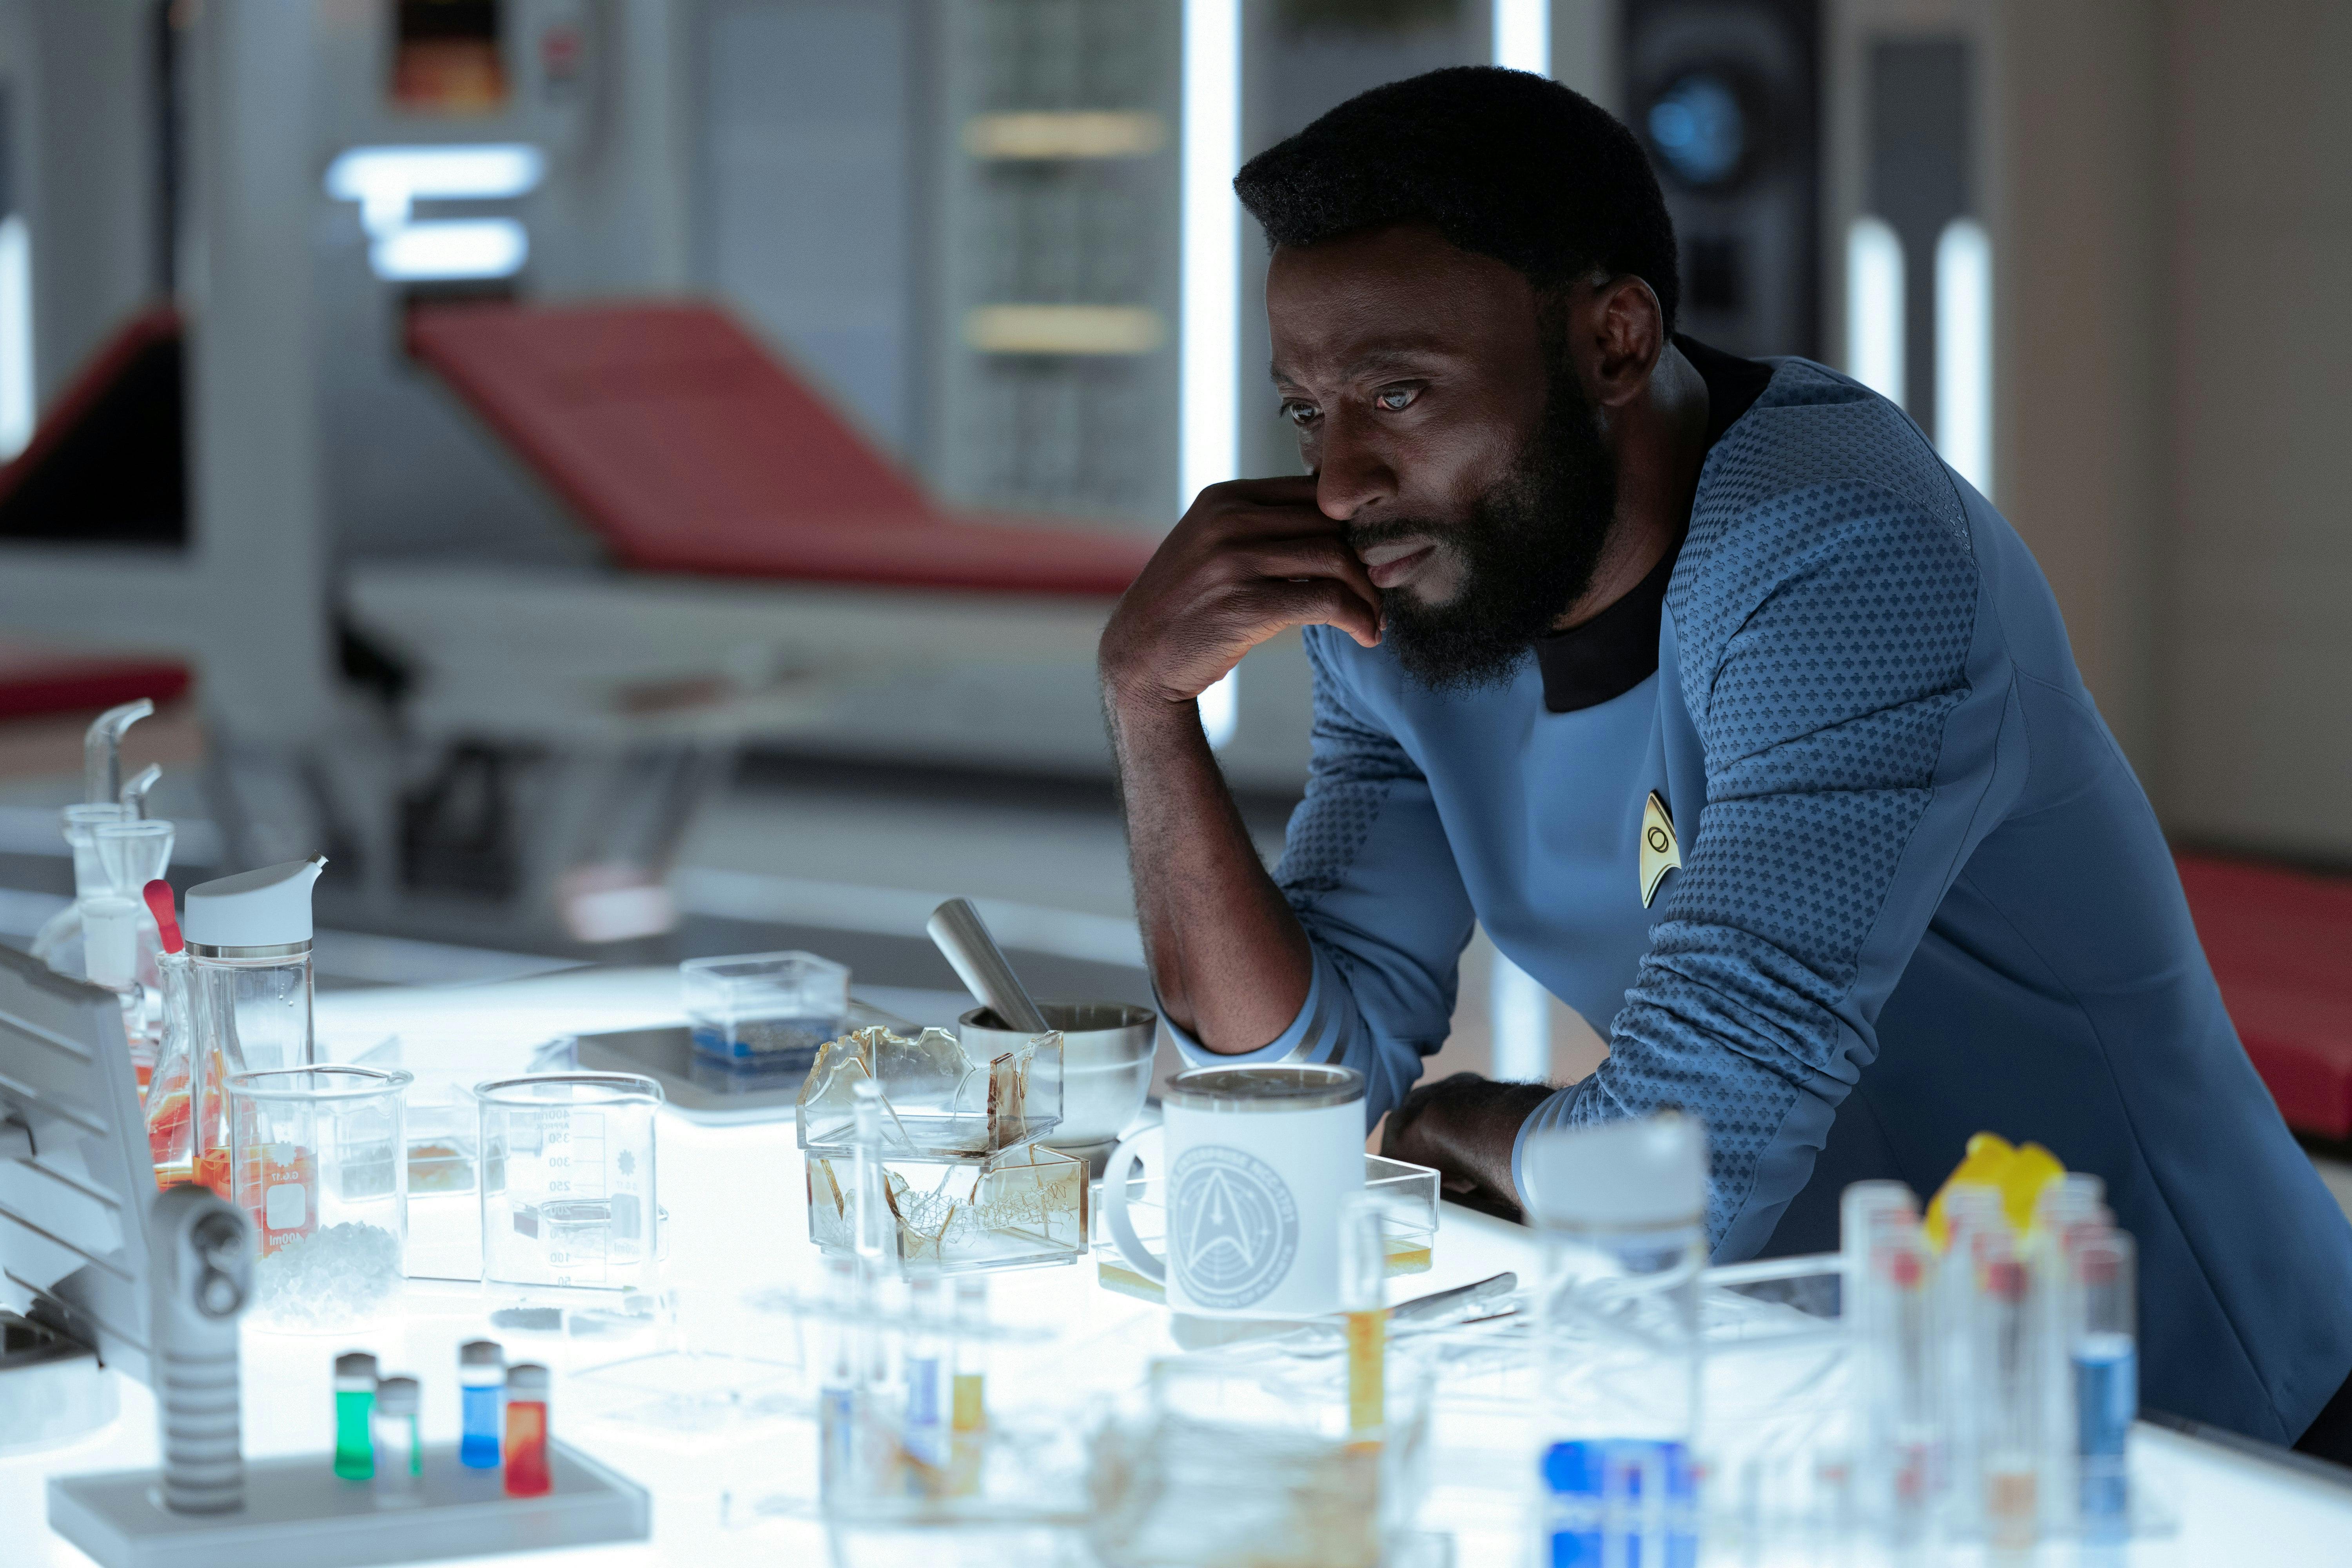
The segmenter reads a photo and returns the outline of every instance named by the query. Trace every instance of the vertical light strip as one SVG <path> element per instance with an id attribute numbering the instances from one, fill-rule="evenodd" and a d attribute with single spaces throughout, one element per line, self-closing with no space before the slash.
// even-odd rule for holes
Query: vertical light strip
<path id="1" fill-rule="evenodd" d="M 1963 216 L 1948 223 L 1938 237 L 1936 264 L 1936 444 L 1945 460 L 1980 492 L 1990 497 L 1992 486 L 1991 268 L 1989 238 L 1979 223 Z"/>
<path id="2" fill-rule="evenodd" d="M 1180 355 L 1179 513 L 1207 486 L 1237 477 L 1239 463 L 1239 205 L 1230 184 L 1241 161 L 1241 0 L 1184 0 L 1181 174 L 1182 258 Z M 1220 750 L 1233 738 L 1238 717 L 1237 667 L 1201 696 L 1200 712 L 1210 744 Z"/>
<path id="3" fill-rule="evenodd" d="M 1500 67 L 1547 76 L 1551 75 L 1550 0 L 1492 0 L 1492 63 Z"/>
<path id="4" fill-rule="evenodd" d="M 1905 402 L 1905 268 L 1901 243 L 1888 224 L 1875 216 L 1856 218 L 1849 232 L 1847 253 L 1847 321 L 1846 370 L 1855 379 L 1900 405 Z"/>
<path id="5" fill-rule="evenodd" d="M 1236 477 L 1238 460 L 1239 204 L 1230 185 L 1240 161 L 1240 0 L 1185 0 L 1183 19 L 1181 184 L 1182 277 L 1180 381 L 1180 510 L 1208 485 Z"/>
<path id="6" fill-rule="evenodd" d="M 11 215 L 0 222 L 0 460 L 14 459 L 30 442 L 36 425 L 31 262 L 28 228 L 22 215 Z"/>
<path id="7" fill-rule="evenodd" d="M 1498 950 L 1495 953 L 1489 990 L 1493 1079 L 1499 1082 L 1549 1082 L 1551 1062 L 1549 997 L 1543 986 Z"/>

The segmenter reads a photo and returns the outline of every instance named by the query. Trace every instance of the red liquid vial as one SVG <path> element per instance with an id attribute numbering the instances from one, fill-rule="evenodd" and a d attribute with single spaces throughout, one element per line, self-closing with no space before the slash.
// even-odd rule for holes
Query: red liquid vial
<path id="1" fill-rule="evenodd" d="M 503 1447 L 505 1493 L 511 1496 L 541 1496 L 552 1489 L 549 1458 L 549 1374 L 543 1364 L 520 1363 L 508 1368 L 505 1441 Z"/>

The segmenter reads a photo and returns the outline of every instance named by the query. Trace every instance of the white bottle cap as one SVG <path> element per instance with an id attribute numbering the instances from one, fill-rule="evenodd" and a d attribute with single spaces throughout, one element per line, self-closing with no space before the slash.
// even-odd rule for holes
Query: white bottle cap
<path id="1" fill-rule="evenodd" d="M 187 943 L 214 950 L 278 947 L 309 942 L 312 937 L 311 886 L 327 862 L 322 856 L 283 863 L 197 885 L 186 893 L 182 924 Z"/>
<path id="2" fill-rule="evenodd" d="M 1671 1111 L 1639 1119 L 1584 1127 L 1547 1129 L 1529 1134 L 1521 1153 L 1519 1175 L 1528 1213 L 1541 1226 L 1572 1227 L 1594 1225 L 1648 1226 L 1702 1223 L 1706 1213 L 1707 1164 L 1703 1127 L 1695 1118 Z"/>

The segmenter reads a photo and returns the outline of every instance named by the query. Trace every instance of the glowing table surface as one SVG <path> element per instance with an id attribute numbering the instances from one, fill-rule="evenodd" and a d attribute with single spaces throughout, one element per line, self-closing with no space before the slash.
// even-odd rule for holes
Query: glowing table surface
<path id="1" fill-rule="evenodd" d="M 654 1535 L 649 1543 L 467 1561 L 543 1565 L 693 1563 L 699 1568 L 772 1563 L 825 1552 L 818 1525 L 781 1519 L 744 1525 L 742 1503 L 777 1489 L 772 1463 L 750 1441 L 735 1449 L 632 1436 L 610 1426 L 565 1424 L 567 1376 L 657 1346 L 549 1336 L 500 1336 L 488 1325 L 488 1304 L 472 1285 L 415 1283 L 398 1323 L 373 1332 L 314 1337 L 247 1332 L 244 1342 L 246 1447 L 249 1456 L 315 1452 L 323 1465 L 331 1445 L 331 1359 L 342 1350 L 371 1350 L 385 1370 L 422 1376 L 426 1441 L 457 1437 L 456 1346 L 472 1337 L 505 1337 L 510 1360 L 541 1359 L 556 1372 L 552 1422 L 558 1434 L 630 1476 L 654 1494 Z M 806 1240 L 803 1166 L 790 1121 L 714 1129 L 664 1114 L 659 1122 L 659 1198 L 669 1217 L 664 1284 L 677 1299 L 679 1332 L 691 1349 L 758 1356 L 790 1339 L 790 1322 L 749 1310 L 743 1298 L 767 1286 L 813 1286 L 818 1257 Z M 2118 1564 L 2333 1561 L 2352 1539 L 2352 1488 L 2145 1425 L 2137 1433 L 2137 1474 L 2180 1519 L 2179 1533 L 2105 1559 Z M 334 993 L 318 998 L 321 1055 L 347 1059 L 388 1035 L 522 1046 L 560 1035 L 680 1022 L 674 970 L 579 970 L 492 985 Z M 152 1466 L 157 1459 L 152 1402 L 144 1386 L 121 1379 L 121 1415 L 112 1426 L 74 1445 L 0 1458 L 0 1562 L 15 1568 L 90 1561 L 46 1528 L 44 1486 L 48 1476 Z M 1097 1331 L 1129 1347 L 1173 1352 L 1165 1310 L 1100 1288 L 1091 1263 L 999 1276 L 998 1300 L 1014 1310 L 1053 1313 L 1087 1337 Z M 1531 1232 L 1474 1212 L 1444 1205 L 1431 1273 L 1400 1279 L 1392 1294 L 1402 1300 L 1514 1269 L 1531 1279 L 1537 1254 Z M 1510 1521 L 1491 1532 L 1457 1538 L 1458 1562 L 1517 1568 Z M 2046 1550 L 2047 1562 L 2076 1561 L 2072 1545 Z"/>

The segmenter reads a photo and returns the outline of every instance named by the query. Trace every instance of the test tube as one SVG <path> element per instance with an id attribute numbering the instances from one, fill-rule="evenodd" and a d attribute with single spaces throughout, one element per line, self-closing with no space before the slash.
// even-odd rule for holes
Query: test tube
<path id="1" fill-rule="evenodd" d="M 983 1274 L 960 1277 L 954 1283 L 954 1320 L 957 1334 L 953 1348 L 954 1364 L 951 1407 L 952 1493 L 961 1496 L 973 1495 L 980 1489 L 985 1444 L 989 1300 L 988 1279 Z"/>
<path id="2" fill-rule="evenodd" d="M 2040 1526 L 2038 1482 L 2041 1465 L 2041 1319 L 2032 1293 L 2032 1277 L 2005 1231 L 1982 1231 L 1974 1239 L 1975 1331 L 1980 1493 L 1987 1543 L 1999 1551 L 2022 1551 L 2035 1544 Z"/>
<path id="3" fill-rule="evenodd" d="M 336 1476 L 353 1480 L 370 1480 L 374 1474 L 372 1424 L 378 1381 L 378 1363 L 374 1356 L 362 1352 L 339 1355 L 334 1362 L 334 1388 L 336 1432 L 333 1469 Z"/>
<path id="4" fill-rule="evenodd" d="M 2037 1196 L 2026 1261 L 2033 1272 L 2042 1323 L 2042 1440 L 2044 1451 L 2042 1494 L 2043 1524 L 2051 1531 L 2070 1529 L 2080 1491 L 2075 1446 L 2077 1422 L 2074 1381 L 2070 1364 L 2079 1306 L 2072 1268 L 2073 1238 L 2113 1223 L 2103 1201 L 2104 1183 L 2088 1173 L 2069 1173 L 2045 1184 Z"/>
<path id="5" fill-rule="evenodd" d="M 1973 1327 L 1978 1317 L 1975 1258 L 1976 1237 L 1992 1235 L 2006 1243 L 2010 1232 L 1999 1191 L 1988 1184 L 1954 1184 L 1943 1193 L 1947 1237 L 1933 1296 L 1944 1434 L 1944 1473 L 1935 1489 L 1945 1497 L 1964 1527 L 1976 1523 L 1984 1499 L 1978 1480 L 1981 1473 L 1979 1342 Z"/>
<path id="6" fill-rule="evenodd" d="M 848 1257 L 828 1256 L 824 1259 L 827 1286 L 824 1334 L 820 1351 L 823 1380 L 819 1404 L 819 1497 L 830 1500 L 843 1495 L 853 1471 L 856 1449 L 857 1398 L 854 1319 L 858 1304 L 855 1261 Z"/>
<path id="7" fill-rule="evenodd" d="M 2082 1237 L 2073 1248 L 2075 1318 L 2071 1353 L 2077 1425 L 2076 1447 L 2083 1534 L 2093 1541 L 2117 1542 L 2128 1533 L 2127 1436 L 2137 1415 L 2135 1262 L 2132 1237 L 2108 1227 Z"/>
<path id="8" fill-rule="evenodd" d="M 1379 1198 L 1368 1193 L 1355 1193 L 1343 1200 L 1339 1220 L 1339 1305 L 1346 1317 L 1350 1440 L 1356 1446 L 1380 1443 L 1385 1425 L 1385 1292 L 1386 1261 L 1383 1205 Z"/>
<path id="9" fill-rule="evenodd" d="M 1918 1540 L 1941 1484 L 1942 1471 L 1937 1418 L 1939 1369 L 1936 1359 L 1932 1256 L 1917 1226 L 1880 1225 L 1871 1249 L 1870 1274 L 1878 1304 L 1864 1343 L 1869 1347 L 1870 1448 L 1885 1467 L 1874 1484 L 1894 1542 L 1906 1545 Z"/>
<path id="10" fill-rule="evenodd" d="M 462 1409 L 462 1430 L 459 1455 L 462 1465 L 476 1468 L 497 1468 L 500 1462 L 501 1401 L 506 1379 L 502 1348 L 498 1342 L 479 1339 L 462 1345 L 459 1355 Z"/>
<path id="11" fill-rule="evenodd" d="M 936 1272 L 928 1268 L 911 1275 L 908 1287 L 908 1334 L 902 1363 L 906 1389 L 902 1447 L 914 1467 L 908 1488 L 919 1495 L 931 1495 L 940 1489 L 950 1454 L 949 1431 L 942 1384 L 945 1369 L 942 1359 L 944 1319 L 941 1283 Z"/>
<path id="12" fill-rule="evenodd" d="M 545 1365 L 525 1363 L 509 1367 L 506 1378 L 506 1423 L 504 1443 L 504 1491 L 510 1496 L 535 1496 L 546 1494 L 552 1487 L 548 1448 L 550 1437 L 550 1376 Z"/>
<path id="13" fill-rule="evenodd" d="M 398 1376 L 382 1380 L 376 1387 L 373 1423 L 375 1489 L 379 1495 L 415 1493 L 421 1485 L 422 1452 L 419 1427 L 420 1384 L 414 1377 Z"/>
<path id="14" fill-rule="evenodd" d="M 958 1279 L 954 1287 L 954 1321 L 960 1331 L 955 1345 L 955 1367 L 952 1395 L 952 1429 L 959 1434 L 978 1433 L 987 1426 L 985 1385 L 988 1346 L 985 1334 L 989 1315 L 989 1285 L 985 1275 L 970 1275 Z"/>

